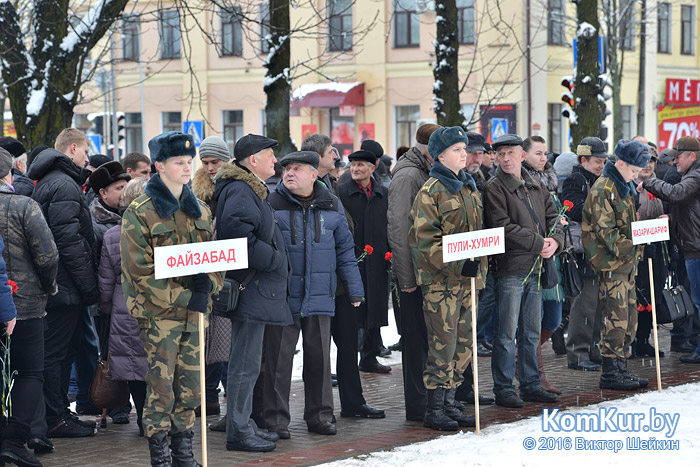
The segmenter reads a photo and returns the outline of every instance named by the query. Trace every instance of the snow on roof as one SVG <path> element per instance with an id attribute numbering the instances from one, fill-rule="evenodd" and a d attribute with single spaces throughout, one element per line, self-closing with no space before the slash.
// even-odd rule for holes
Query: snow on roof
<path id="1" fill-rule="evenodd" d="M 364 83 L 362 82 L 351 82 L 347 83 L 343 82 L 328 82 L 324 83 L 315 83 L 303 84 L 292 92 L 292 100 L 302 100 L 310 93 L 318 91 L 331 91 L 345 94 L 355 87 Z"/>

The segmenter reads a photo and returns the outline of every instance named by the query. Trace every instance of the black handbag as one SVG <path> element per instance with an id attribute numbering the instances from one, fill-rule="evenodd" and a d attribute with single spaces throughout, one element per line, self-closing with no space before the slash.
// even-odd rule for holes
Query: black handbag
<path id="1" fill-rule="evenodd" d="M 694 305 L 689 295 L 683 286 L 679 284 L 672 285 L 674 274 L 671 274 L 667 279 L 662 294 L 662 300 L 657 301 L 657 324 L 667 324 L 690 315 L 694 314 Z"/>
<path id="2" fill-rule="evenodd" d="M 222 290 L 216 295 L 212 295 L 212 314 L 231 319 L 237 309 L 241 292 L 243 291 L 254 277 L 256 270 L 251 267 L 249 272 L 242 282 L 231 278 L 224 278 Z M 273 239 L 274 231 L 276 227 L 276 220 L 274 216 L 274 212 L 271 211 L 272 219 L 270 231 L 266 243 L 270 243 Z"/>
<path id="3" fill-rule="evenodd" d="M 579 296 L 583 288 L 583 284 L 582 275 L 574 253 L 574 247 L 570 230 L 567 233 L 570 244 L 567 246 L 565 241 L 565 248 L 559 257 L 561 262 L 562 272 L 562 277 L 564 296 L 568 298 L 574 298 Z"/>

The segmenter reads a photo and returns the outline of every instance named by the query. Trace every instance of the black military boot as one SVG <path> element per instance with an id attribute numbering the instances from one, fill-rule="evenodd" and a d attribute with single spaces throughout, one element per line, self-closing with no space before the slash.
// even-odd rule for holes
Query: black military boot
<path id="1" fill-rule="evenodd" d="M 192 447 L 192 439 L 195 435 L 191 429 L 184 432 L 174 433 L 171 437 L 171 443 L 172 467 L 202 467 L 194 458 Z"/>
<path id="2" fill-rule="evenodd" d="M 167 439 L 167 433 L 163 432 L 164 433 L 159 433 L 149 438 L 149 448 L 151 459 L 151 466 L 156 467 L 172 467 L 169 445 Z"/>
<path id="3" fill-rule="evenodd" d="M 6 462 L 16 465 L 26 467 L 41 467 L 42 465 L 31 451 L 28 450 L 25 444 L 29 435 L 29 428 L 25 425 L 15 422 L 11 418 L 9 423 L 4 429 L 2 445 L 0 452 L 0 460 Z"/>
<path id="4" fill-rule="evenodd" d="M 454 431 L 458 430 L 459 424 L 445 414 L 445 388 L 438 388 L 436 389 L 427 389 L 426 394 L 427 398 L 426 411 L 424 418 L 424 426 L 435 430 L 444 431 Z"/>
<path id="5" fill-rule="evenodd" d="M 456 389 L 457 388 L 445 389 L 444 412 L 446 416 L 457 422 L 460 427 L 475 427 L 476 425 L 475 417 L 466 415 L 462 413 L 463 407 L 462 405 L 462 410 L 455 399 Z"/>
<path id="6" fill-rule="evenodd" d="M 649 382 L 648 378 L 639 377 L 635 375 L 630 373 L 627 368 L 627 359 L 616 358 L 616 361 L 619 373 L 627 379 L 637 382 L 640 388 L 644 388 L 648 386 Z"/>
<path id="7" fill-rule="evenodd" d="M 616 358 L 606 357 L 602 357 L 602 363 L 603 367 L 599 385 L 600 389 L 626 390 L 629 391 L 634 390 L 639 388 L 639 384 L 635 381 L 628 379 L 621 375 L 617 366 Z"/>

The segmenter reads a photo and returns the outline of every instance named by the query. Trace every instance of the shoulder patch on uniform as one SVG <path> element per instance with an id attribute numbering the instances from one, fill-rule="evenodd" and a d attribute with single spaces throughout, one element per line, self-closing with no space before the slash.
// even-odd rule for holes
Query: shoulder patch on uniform
<path id="1" fill-rule="evenodd" d="M 615 185 L 613 180 L 611 179 L 607 179 L 605 182 L 604 186 L 603 188 L 608 190 L 611 191 L 612 191 Z"/>
<path id="2" fill-rule="evenodd" d="M 133 201 L 132 202 L 130 206 L 133 206 L 133 209 L 137 209 L 139 208 L 146 203 L 151 200 L 151 197 L 147 195 L 141 195 L 141 196 L 137 198 Z"/>
<path id="3" fill-rule="evenodd" d="M 433 180 L 428 180 L 423 186 L 420 191 L 424 191 L 427 192 L 431 190 L 431 188 L 439 181 L 436 179 L 431 179 Z"/>

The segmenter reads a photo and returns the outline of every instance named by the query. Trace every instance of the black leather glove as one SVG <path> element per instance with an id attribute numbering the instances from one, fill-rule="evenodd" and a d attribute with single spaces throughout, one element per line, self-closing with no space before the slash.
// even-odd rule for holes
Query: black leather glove
<path id="1" fill-rule="evenodd" d="M 193 280 L 193 286 L 192 291 L 195 292 L 207 294 L 212 290 L 212 283 L 207 273 L 199 273 L 194 276 L 192 280 Z"/>
<path id="2" fill-rule="evenodd" d="M 479 260 L 466 260 L 462 269 L 461 275 L 465 277 L 476 277 L 479 269 Z"/>
<path id="3" fill-rule="evenodd" d="M 205 314 L 208 310 L 208 304 L 209 294 L 201 292 L 192 292 L 192 295 L 187 307 L 188 310 L 197 312 Z"/>

